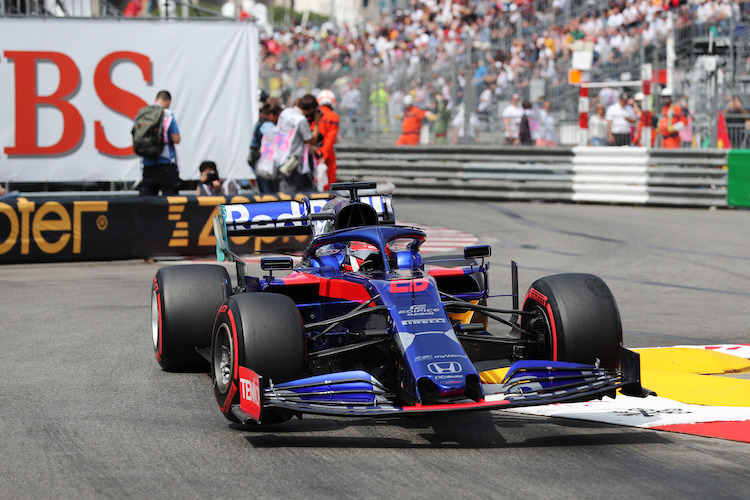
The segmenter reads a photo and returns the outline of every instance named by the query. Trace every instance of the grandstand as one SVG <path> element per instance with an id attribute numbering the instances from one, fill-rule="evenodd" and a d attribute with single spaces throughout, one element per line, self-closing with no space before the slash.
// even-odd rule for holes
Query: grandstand
<path id="1" fill-rule="evenodd" d="M 434 107 L 434 95 L 441 92 L 454 106 L 460 102 L 475 110 L 480 92 L 496 81 L 491 112 L 482 114 L 485 138 L 499 137 L 503 126 L 499 116 L 514 92 L 535 101 L 541 96 L 551 100 L 562 143 L 574 143 L 578 112 L 578 88 L 567 81 L 574 50 L 592 50 L 591 81 L 638 80 L 643 63 L 651 64 L 655 75 L 667 75 L 668 83 L 678 94 L 686 94 L 694 119 L 695 142 L 700 146 L 715 127 L 718 111 L 725 109 L 731 95 L 737 95 L 748 105 L 750 92 L 750 1 L 613 0 L 608 2 L 585 0 L 453 0 L 395 1 L 391 10 L 373 13 L 374 2 L 363 1 L 360 16 L 355 24 L 337 24 L 335 20 L 314 23 L 307 15 L 271 18 L 272 29 L 262 35 L 261 85 L 290 104 L 301 93 L 329 87 L 340 95 L 350 81 L 357 80 L 362 93 L 359 125 L 362 138 L 379 142 L 384 134 L 393 136 L 400 126 L 396 118 L 404 92 L 416 95 L 419 106 Z M 86 13 L 83 0 L 0 0 L 0 16 L 59 15 L 123 16 L 129 6 L 126 0 L 101 0 L 96 10 Z M 216 15 L 210 4 L 197 5 L 169 0 L 180 7 L 180 15 Z M 369 95 L 382 84 L 389 96 L 384 118 L 371 105 Z M 660 109 L 656 91 L 653 110 Z M 150 12 L 158 15 L 158 0 Z"/>

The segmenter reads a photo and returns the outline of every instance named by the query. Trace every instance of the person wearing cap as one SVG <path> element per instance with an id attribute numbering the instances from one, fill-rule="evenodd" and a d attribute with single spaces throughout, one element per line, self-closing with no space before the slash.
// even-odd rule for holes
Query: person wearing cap
<path id="1" fill-rule="evenodd" d="M 618 97 L 618 101 L 607 109 L 606 115 L 608 130 L 608 140 L 610 145 L 615 146 L 627 146 L 631 144 L 631 126 L 637 122 L 637 118 L 632 106 L 628 105 L 628 95 L 623 92 Z"/>
<path id="2" fill-rule="evenodd" d="M 683 113 L 681 108 L 672 102 L 672 88 L 666 87 L 661 91 L 662 103 L 661 116 L 658 124 L 658 128 L 661 138 L 661 148 L 674 149 L 681 147 L 681 140 L 679 132 L 687 125 L 687 118 Z"/>
<path id="3" fill-rule="evenodd" d="M 520 125 L 524 112 L 520 105 L 520 96 L 514 92 L 510 99 L 510 103 L 505 108 L 502 113 L 505 131 L 504 132 L 505 141 L 506 145 L 514 145 L 519 143 L 519 137 Z"/>
<path id="4" fill-rule="evenodd" d="M 403 97 L 403 103 L 404 109 L 402 125 L 402 132 L 396 142 L 396 146 L 409 145 L 418 145 L 420 140 L 420 134 L 422 123 L 425 118 L 432 120 L 436 118 L 434 114 L 428 111 L 423 110 L 413 105 L 415 100 L 412 95 L 408 94 Z"/>
<path id="5" fill-rule="evenodd" d="M 330 90 L 324 90 L 319 93 L 317 98 L 318 106 L 316 114 L 317 136 L 316 136 L 318 148 L 314 155 L 318 161 L 318 165 L 326 165 L 326 170 L 325 174 L 326 178 L 324 182 L 316 176 L 318 187 L 324 191 L 328 190 L 330 184 L 336 182 L 336 158 L 334 148 L 336 143 L 339 130 L 339 116 L 332 108 L 337 105 L 334 93 Z M 324 175 L 321 168 L 320 174 Z"/>

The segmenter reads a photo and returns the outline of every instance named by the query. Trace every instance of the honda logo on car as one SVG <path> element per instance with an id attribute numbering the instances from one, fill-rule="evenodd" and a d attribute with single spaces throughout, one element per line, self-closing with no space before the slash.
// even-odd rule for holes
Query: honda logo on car
<path id="1" fill-rule="evenodd" d="M 427 365 L 428 370 L 433 374 L 437 375 L 452 374 L 460 373 L 462 370 L 461 364 L 457 362 L 451 362 L 434 362 Z"/>

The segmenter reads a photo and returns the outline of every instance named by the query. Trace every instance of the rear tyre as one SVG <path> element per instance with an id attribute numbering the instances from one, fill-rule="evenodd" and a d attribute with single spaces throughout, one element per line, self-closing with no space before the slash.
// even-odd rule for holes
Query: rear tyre
<path id="1" fill-rule="evenodd" d="M 179 265 L 163 268 L 157 271 L 152 283 L 152 339 L 156 358 L 162 368 L 167 371 L 193 371 L 206 370 L 209 364 L 196 352 L 196 348 L 204 348 L 210 345 L 212 328 L 216 314 L 229 292 L 230 284 L 228 272 L 221 265 Z"/>
<path id="2" fill-rule="evenodd" d="M 523 329 L 536 333 L 537 347 L 531 356 L 543 359 L 590 364 L 595 364 L 598 359 L 602 368 L 617 368 L 620 364 L 620 347 L 622 343 L 622 327 L 618 307 L 609 287 L 599 277 L 589 274 L 560 274 L 542 278 L 534 282 L 527 293 L 522 309 L 531 312 L 531 317 L 525 316 L 522 321 Z"/>
<path id="3" fill-rule="evenodd" d="M 226 418 L 234 422 L 239 421 L 231 411 L 231 406 L 240 403 L 238 366 L 247 367 L 265 379 L 280 383 L 301 378 L 306 369 L 306 349 L 304 327 L 298 310 L 293 300 L 284 295 L 269 293 L 244 293 L 231 296 L 219 310 L 212 335 L 212 356 L 211 371 L 214 390 L 218 405 Z M 292 415 L 284 410 L 270 408 L 262 410 L 262 424 L 278 423 L 288 420 Z"/>

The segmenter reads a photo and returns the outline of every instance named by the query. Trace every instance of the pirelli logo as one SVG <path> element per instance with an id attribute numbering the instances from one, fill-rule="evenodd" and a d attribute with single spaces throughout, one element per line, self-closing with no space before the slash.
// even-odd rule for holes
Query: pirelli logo
<path id="1" fill-rule="evenodd" d="M 544 295 L 532 287 L 528 292 L 527 297 L 536 301 L 540 303 L 541 305 L 546 306 L 548 301 L 548 298 Z"/>

